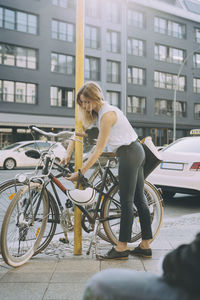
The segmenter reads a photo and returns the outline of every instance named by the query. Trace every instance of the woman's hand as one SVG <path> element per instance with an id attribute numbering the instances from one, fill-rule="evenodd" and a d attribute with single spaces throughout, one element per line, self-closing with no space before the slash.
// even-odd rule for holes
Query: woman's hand
<path id="1" fill-rule="evenodd" d="M 79 175 L 78 172 L 76 172 L 68 174 L 69 175 L 65 178 L 68 180 L 73 182 L 78 180 Z"/>
<path id="2" fill-rule="evenodd" d="M 63 165 L 67 165 L 70 160 L 70 158 L 71 157 L 67 156 L 61 159 L 63 160 L 60 161 L 60 165 L 65 164 Z"/>

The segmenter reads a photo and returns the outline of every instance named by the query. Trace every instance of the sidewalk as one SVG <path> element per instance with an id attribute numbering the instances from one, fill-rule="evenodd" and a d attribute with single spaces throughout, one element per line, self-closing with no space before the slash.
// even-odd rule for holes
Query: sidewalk
<path id="1" fill-rule="evenodd" d="M 8 266 L 0 259 L 0 300 L 80 300 L 82 299 L 83 291 L 86 281 L 94 274 L 99 271 L 108 268 L 128 268 L 139 271 L 152 271 L 160 274 L 160 260 L 167 252 L 181 244 L 191 242 L 194 238 L 196 233 L 200 231 L 200 214 L 194 214 L 187 217 L 180 217 L 176 219 L 169 219 L 165 220 L 158 236 L 152 244 L 153 255 L 153 259 L 142 259 L 130 256 L 128 261 L 97 261 L 93 254 L 86 256 L 86 250 L 89 244 L 87 237 L 83 236 L 83 254 L 80 256 L 73 256 L 73 244 L 66 245 L 56 241 L 52 242 L 45 252 L 36 256 L 24 265 L 18 268 L 14 269 Z M 100 242 L 100 252 L 104 254 L 110 247 L 109 243 Z"/>

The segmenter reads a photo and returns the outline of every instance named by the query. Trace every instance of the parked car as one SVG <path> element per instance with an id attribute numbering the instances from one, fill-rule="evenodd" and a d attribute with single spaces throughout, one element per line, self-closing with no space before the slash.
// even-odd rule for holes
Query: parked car
<path id="1" fill-rule="evenodd" d="M 39 140 L 37 141 L 28 141 L 18 142 L 10 145 L 1 150 L 0 151 L 0 167 L 10 170 L 16 167 L 32 167 L 36 166 L 39 160 L 28 157 L 25 155 L 25 151 L 29 150 L 34 149 L 41 151 L 49 148 L 52 143 L 53 142 L 49 142 Z M 62 145 L 61 143 L 57 143 L 55 147 L 53 149 L 57 161 L 59 161 L 64 157 L 65 153 L 65 149 Z"/>
<path id="2" fill-rule="evenodd" d="M 163 190 L 163 197 L 170 197 L 174 196 L 176 192 L 182 193 L 193 194 L 200 193 L 200 135 L 198 136 L 194 136 L 184 137 L 177 140 L 161 150 L 162 160 L 161 164 L 147 177 L 147 180 Z M 195 132 L 200 134 L 200 130 Z"/>

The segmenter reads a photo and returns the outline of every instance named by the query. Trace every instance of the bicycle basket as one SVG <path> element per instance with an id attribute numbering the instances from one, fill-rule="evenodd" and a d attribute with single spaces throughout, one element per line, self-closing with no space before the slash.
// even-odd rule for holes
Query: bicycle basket
<path id="1" fill-rule="evenodd" d="M 67 190 L 67 192 L 66 193 L 70 200 L 77 205 L 88 205 L 94 202 L 95 200 L 96 192 L 93 188 L 89 187 L 84 190 L 75 189 L 73 190 Z"/>

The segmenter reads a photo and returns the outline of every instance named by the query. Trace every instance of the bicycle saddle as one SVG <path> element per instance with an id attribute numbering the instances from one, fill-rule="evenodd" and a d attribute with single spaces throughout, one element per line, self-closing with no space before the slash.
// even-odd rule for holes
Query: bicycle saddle
<path id="1" fill-rule="evenodd" d="M 66 194 L 72 202 L 78 205 L 87 205 L 93 203 L 95 200 L 96 192 L 93 188 L 89 187 L 84 190 L 75 189 L 73 190 L 67 190 Z"/>

